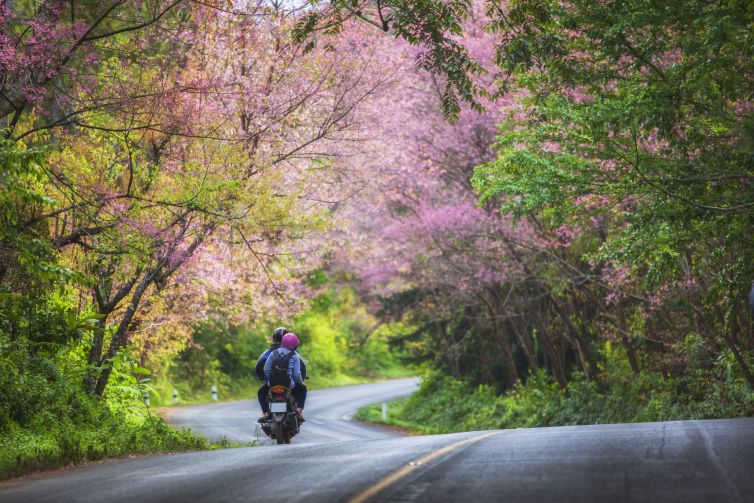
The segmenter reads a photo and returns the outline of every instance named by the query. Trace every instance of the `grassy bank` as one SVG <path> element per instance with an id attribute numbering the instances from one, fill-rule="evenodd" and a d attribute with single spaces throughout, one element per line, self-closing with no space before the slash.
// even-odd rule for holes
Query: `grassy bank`
<path id="1" fill-rule="evenodd" d="M 209 442 L 203 437 L 190 431 L 178 431 L 168 426 L 162 418 L 147 412 L 138 416 L 112 410 L 106 405 L 90 399 L 83 395 L 68 398 L 65 411 L 59 409 L 60 402 L 53 402 L 51 407 L 44 407 L 23 423 L 12 421 L 5 424 L 0 434 L 0 480 L 25 474 L 35 471 L 54 468 L 112 457 L 230 447 L 235 446 L 227 441 Z"/>
<path id="2" fill-rule="evenodd" d="M 723 387 L 711 386 L 707 389 L 700 389 L 698 394 L 680 393 L 678 381 L 650 373 L 642 373 L 635 375 L 618 373 L 610 375 L 599 383 L 587 380 L 577 374 L 564 390 L 542 374 L 531 376 L 528 381 L 503 394 L 498 394 L 491 386 L 476 386 L 470 383 L 437 374 L 426 375 L 418 391 L 409 397 L 389 404 L 387 422 L 381 420 L 381 404 L 371 405 L 361 409 L 356 415 L 356 419 L 394 426 L 414 432 L 427 434 L 505 428 L 699 419 L 754 416 L 754 394 L 743 382 L 733 381 Z"/>
<path id="3" fill-rule="evenodd" d="M 175 430 L 147 409 L 142 398 L 143 384 L 139 383 L 131 370 L 134 365 L 122 356 L 115 358 L 111 382 L 103 397 L 92 396 L 83 389 L 82 380 L 85 370 L 82 364 L 81 347 L 74 343 L 56 348 L 55 353 L 29 352 L 22 339 L 9 339 L 0 332 L 0 480 L 32 472 L 111 457 L 228 447 L 229 442 L 214 444 L 191 432 Z"/>

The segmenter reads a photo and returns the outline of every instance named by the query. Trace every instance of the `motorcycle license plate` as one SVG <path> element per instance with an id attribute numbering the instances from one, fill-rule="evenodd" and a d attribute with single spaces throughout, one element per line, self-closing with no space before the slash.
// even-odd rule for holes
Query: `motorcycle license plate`
<path id="1" fill-rule="evenodd" d="M 283 413 L 287 411 L 287 404 L 285 403 L 276 403 L 272 402 L 274 403 L 270 403 L 270 412 L 275 413 Z"/>

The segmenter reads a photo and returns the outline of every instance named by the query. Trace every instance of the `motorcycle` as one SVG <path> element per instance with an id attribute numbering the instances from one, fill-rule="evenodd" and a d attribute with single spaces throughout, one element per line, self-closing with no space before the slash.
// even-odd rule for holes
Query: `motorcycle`
<path id="1" fill-rule="evenodd" d="M 300 432 L 300 423 L 298 415 L 296 413 L 296 404 L 290 389 L 284 386 L 277 385 L 271 387 L 268 394 L 268 401 L 270 408 L 270 419 L 262 424 L 262 428 L 265 434 L 274 439 L 278 445 L 291 443 L 291 439 Z"/>

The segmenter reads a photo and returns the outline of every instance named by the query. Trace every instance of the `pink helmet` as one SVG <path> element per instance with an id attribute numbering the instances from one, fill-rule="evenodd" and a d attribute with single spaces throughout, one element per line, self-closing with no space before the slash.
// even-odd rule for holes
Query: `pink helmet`
<path id="1" fill-rule="evenodd" d="M 299 340 L 297 336 L 293 333 L 289 333 L 284 335 L 282 339 L 281 346 L 286 349 L 292 350 L 296 349 L 299 344 Z"/>

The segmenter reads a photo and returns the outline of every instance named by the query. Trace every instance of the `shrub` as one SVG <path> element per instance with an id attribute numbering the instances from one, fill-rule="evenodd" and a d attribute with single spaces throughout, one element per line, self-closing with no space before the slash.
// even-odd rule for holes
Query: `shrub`
<path id="1" fill-rule="evenodd" d="M 688 383 L 647 371 L 634 375 L 626 367 L 615 365 L 608 359 L 598 381 L 588 380 L 581 373 L 574 373 L 565 389 L 560 389 L 555 382 L 542 371 L 503 394 L 498 394 L 492 386 L 476 385 L 435 372 L 426 373 L 417 392 L 390 405 L 388 423 L 417 432 L 437 433 L 504 428 L 655 421 L 754 416 L 754 394 L 741 379 L 737 379 L 730 372 L 725 381 L 709 385 L 701 397 L 677 391 L 688 387 Z M 362 409 L 357 418 L 381 423 L 379 404 Z"/>

